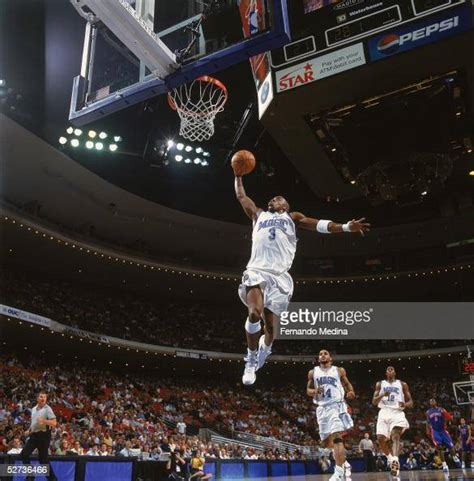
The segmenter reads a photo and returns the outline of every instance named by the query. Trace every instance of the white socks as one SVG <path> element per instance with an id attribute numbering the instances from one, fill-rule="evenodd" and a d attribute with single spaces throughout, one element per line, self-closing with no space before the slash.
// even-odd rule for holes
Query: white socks
<path id="1" fill-rule="evenodd" d="M 340 476 L 344 476 L 344 467 L 342 466 L 336 465 L 335 468 L 335 474 L 339 475 Z"/>

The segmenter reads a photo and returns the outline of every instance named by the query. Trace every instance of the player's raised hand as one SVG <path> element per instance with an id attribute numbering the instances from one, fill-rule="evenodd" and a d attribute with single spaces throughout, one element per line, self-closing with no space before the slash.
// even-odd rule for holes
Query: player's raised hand
<path id="1" fill-rule="evenodd" d="M 371 224 L 366 222 L 366 218 L 362 218 L 357 220 L 353 219 L 348 223 L 349 225 L 350 232 L 359 233 L 364 237 L 365 233 L 370 231 Z"/>

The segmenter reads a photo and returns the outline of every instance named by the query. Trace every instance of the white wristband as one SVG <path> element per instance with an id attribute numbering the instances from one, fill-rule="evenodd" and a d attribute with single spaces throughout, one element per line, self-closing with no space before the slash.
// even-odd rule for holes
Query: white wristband
<path id="1" fill-rule="evenodd" d="M 329 224 L 333 221 L 327 220 L 319 220 L 316 227 L 317 232 L 321 233 L 322 234 L 330 234 L 330 232 L 328 228 Z"/>
<path id="2" fill-rule="evenodd" d="M 351 232 L 350 227 L 350 222 L 348 222 L 342 225 L 343 232 Z"/>

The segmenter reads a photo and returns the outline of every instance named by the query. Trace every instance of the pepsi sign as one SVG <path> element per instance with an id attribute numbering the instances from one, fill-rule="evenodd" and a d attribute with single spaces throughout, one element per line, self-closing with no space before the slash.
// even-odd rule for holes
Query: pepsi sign
<path id="1" fill-rule="evenodd" d="M 368 41 L 369 54 L 371 60 L 380 60 L 402 52 L 410 50 L 420 46 L 432 43 L 454 35 L 472 28 L 472 22 L 470 14 L 465 9 L 455 10 L 451 10 L 441 15 L 430 16 L 423 22 L 411 23 L 394 31 L 384 33 L 374 37 Z"/>

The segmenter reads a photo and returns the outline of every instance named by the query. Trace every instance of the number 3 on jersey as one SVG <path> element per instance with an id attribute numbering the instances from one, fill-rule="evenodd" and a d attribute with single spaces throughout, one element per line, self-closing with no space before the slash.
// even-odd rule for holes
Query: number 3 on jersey
<path id="1" fill-rule="evenodd" d="M 277 228 L 273 227 L 269 229 L 269 239 L 273 241 L 274 239 L 275 241 L 276 235 L 276 229 Z"/>

